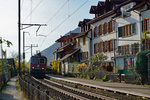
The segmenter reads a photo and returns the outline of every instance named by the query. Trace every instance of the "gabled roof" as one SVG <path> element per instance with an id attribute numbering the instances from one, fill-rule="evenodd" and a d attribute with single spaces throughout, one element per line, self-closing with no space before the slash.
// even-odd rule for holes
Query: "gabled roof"
<path id="1" fill-rule="evenodd" d="M 71 52 L 67 54 L 62 58 L 60 59 L 60 63 L 61 62 L 71 56 L 79 51 L 81 49 L 77 48 L 79 49 L 75 49 L 71 51 Z"/>
<path id="2" fill-rule="evenodd" d="M 63 36 L 61 37 L 54 42 L 65 42 L 69 36 Z"/>
<path id="3" fill-rule="evenodd" d="M 74 38 L 78 38 L 83 36 L 86 36 L 87 35 L 89 31 L 92 31 L 90 30 L 89 30 L 85 32 L 82 32 Z"/>
<path id="4" fill-rule="evenodd" d="M 116 13 L 115 10 L 112 10 L 108 12 L 92 20 L 88 22 L 88 24 L 92 24 L 98 21 L 110 16 Z"/>
<path id="5" fill-rule="evenodd" d="M 84 20 L 79 22 L 78 26 L 81 27 L 81 26 L 86 24 L 93 19 L 84 19 Z"/>
<path id="6" fill-rule="evenodd" d="M 139 5 L 135 6 L 134 10 L 135 9 L 139 7 L 140 6 L 144 4 L 140 4 L 143 2 L 147 0 L 142 1 L 144 0 L 106 0 L 105 2 L 105 6 L 109 6 L 110 1 L 112 3 L 118 4 L 119 5 L 115 8 L 109 11 L 109 10 L 107 7 L 108 10 L 107 11 L 96 18 L 95 18 L 89 22 L 88 23 L 90 24 L 96 22 L 105 18 L 112 15 L 113 14 L 117 14 L 113 17 L 118 16 L 122 13 L 120 13 L 120 8 L 125 5 L 131 2 L 137 2 L 135 3 L 140 5 L 138 6 Z M 146 2 L 150 1 L 150 0 L 149 0 Z M 93 13 L 95 12 L 94 10 Z M 150 2 L 149 3 L 150 5 Z"/>
<path id="7" fill-rule="evenodd" d="M 79 27 L 82 26 L 83 22 L 84 21 L 80 21 L 78 25 Z"/>
<path id="8" fill-rule="evenodd" d="M 99 1 L 97 5 L 97 7 L 100 7 L 104 6 L 105 2 L 101 1 Z"/>
<path id="9" fill-rule="evenodd" d="M 97 7 L 98 6 L 91 6 L 90 11 L 89 13 L 92 14 L 96 14 L 97 12 L 96 13 Z"/>
<path id="10" fill-rule="evenodd" d="M 61 36 L 60 38 L 55 41 L 56 42 L 63 42 L 67 41 L 67 40 L 72 38 L 79 34 L 80 33 L 72 33 L 69 35 L 65 36 Z"/>
<path id="11" fill-rule="evenodd" d="M 70 36 L 72 38 L 78 35 L 80 33 L 71 33 Z"/>
<path id="12" fill-rule="evenodd" d="M 72 47 L 72 45 L 73 44 L 70 43 L 66 44 L 66 45 L 61 47 L 54 52 L 54 53 L 59 52 L 61 52 L 65 50 L 70 47 Z"/>

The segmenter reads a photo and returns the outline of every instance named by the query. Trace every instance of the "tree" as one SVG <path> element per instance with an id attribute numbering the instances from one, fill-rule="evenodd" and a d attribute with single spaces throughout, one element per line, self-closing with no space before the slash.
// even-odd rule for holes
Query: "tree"
<path id="1" fill-rule="evenodd" d="M 91 57 L 90 58 L 89 60 L 92 65 L 93 70 L 98 70 L 99 68 L 100 67 L 101 67 L 103 62 L 106 60 L 107 60 L 108 57 L 103 54 L 105 53 L 98 53 L 93 56 Z"/>
<path id="2" fill-rule="evenodd" d="M 0 39 L 0 44 L 5 43 L 6 43 L 8 48 L 9 47 L 14 44 L 11 43 L 13 42 L 11 42 L 8 40 L 2 39 L 4 40 Z"/>
<path id="3" fill-rule="evenodd" d="M 56 59 L 58 60 L 52 60 L 52 62 L 51 63 L 53 72 L 60 73 L 60 58 Z"/>
<path id="4" fill-rule="evenodd" d="M 136 68 L 135 68 L 137 73 L 141 75 L 142 79 L 143 82 L 147 81 L 148 71 L 148 57 L 146 56 L 149 52 L 150 54 L 150 50 L 146 50 L 148 51 L 144 51 L 137 54 Z"/>

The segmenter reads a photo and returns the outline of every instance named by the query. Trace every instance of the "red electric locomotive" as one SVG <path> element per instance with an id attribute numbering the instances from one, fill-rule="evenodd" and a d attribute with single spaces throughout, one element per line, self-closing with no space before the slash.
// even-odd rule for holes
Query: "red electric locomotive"
<path id="1" fill-rule="evenodd" d="M 42 78 L 45 77 L 45 72 L 47 64 L 47 59 L 44 55 L 43 57 L 40 53 L 36 55 L 31 57 L 30 62 L 30 75 L 36 77 Z"/>

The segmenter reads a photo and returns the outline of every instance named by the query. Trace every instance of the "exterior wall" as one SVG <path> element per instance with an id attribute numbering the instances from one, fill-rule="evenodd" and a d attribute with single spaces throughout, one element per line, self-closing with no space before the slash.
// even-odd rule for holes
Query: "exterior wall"
<path id="1" fill-rule="evenodd" d="M 141 16 L 142 20 L 146 19 L 144 18 L 149 18 L 150 16 L 150 10 L 148 10 L 143 12 L 142 11 Z"/>
<path id="2" fill-rule="evenodd" d="M 88 52 L 88 58 L 91 56 L 90 51 L 90 47 L 91 49 L 90 44 L 91 33 L 90 31 L 86 37 L 85 35 L 85 45 L 83 45 L 83 38 L 81 36 L 80 41 L 80 50 L 81 48 L 80 52 Z"/>
<path id="3" fill-rule="evenodd" d="M 132 57 L 127 57 L 116 58 L 116 65 L 115 72 L 118 72 L 118 70 L 126 70 L 132 68 L 136 66 L 136 56 L 134 56 Z M 133 62 L 132 63 L 130 66 L 126 66 L 128 65 L 126 64 L 130 62 Z M 126 58 L 126 62 L 125 64 L 125 60 Z M 132 58 L 132 61 L 131 60 L 131 58 Z"/>
<path id="4" fill-rule="evenodd" d="M 67 61 L 65 61 L 61 63 L 61 74 L 68 74 L 69 69 L 69 65 Z"/>
<path id="5" fill-rule="evenodd" d="M 118 46 L 122 46 L 123 45 L 137 43 L 138 42 L 139 44 L 141 39 L 140 34 L 140 29 L 141 31 L 140 26 L 140 20 L 139 22 L 140 18 L 139 14 L 138 14 L 133 11 L 131 11 L 131 16 L 124 18 L 120 17 L 116 19 L 117 25 L 117 27 L 119 27 L 134 23 L 136 23 L 136 34 L 132 36 L 124 37 L 118 37 L 118 33 L 117 36 L 119 40 L 120 38 L 121 41 L 118 40 Z M 131 41 L 133 40 L 140 40 L 138 41 Z"/>
<path id="6" fill-rule="evenodd" d="M 97 43 L 108 40 L 115 39 L 116 39 L 116 31 L 114 32 L 108 33 L 104 35 L 94 38 L 94 28 L 99 25 L 102 24 L 106 23 L 104 22 L 110 22 L 108 21 L 112 20 L 112 18 L 114 15 L 111 16 L 106 18 L 95 23 L 91 25 L 91 29 L 93 30 L 92 33 L 92 39 L 93 37 L 92 42 L 92 57 L 94 54 L 94 44 Z M 114 52 L 112 51 L 111 52 L 107 52 L 103 53 L 107 56 L 108 56 L 107 62 L 108 61 L 112 61 L 111 58 L 112 57 L 114 57 Z"/>
<path id="7" fill-rule="evenodd" d="M 150 17 L 149 13 L 150 13 L 149 9 L 148 11 L 146 11 L 142 13 L 141 14 L 141 18 L 139 14 L 141 12 L 139 11 L 132 11 L 131 10 L 130 15 L 129 17 L 125 17 L 123 18 L 122 16 L 116 19 L 117 25 L 117 27 L 122 27 L 123 26 L 130 24 L 136 23 L 136 34 L 130 36 L 124 37 L 119 37 L 118 35 L 119 31 L 118 28 L 116 29 L 118 30 L 117 37 L 119 40 L 117 42 L 117 46 L 120 46 L 129 45 L 129 52 L 128 56 L 126 55 L 123 56 L 122 54 L 120 57 L 116 58 L 116 66 L 115 70 L 117 70 L 114 72 L 118 72 L 118 70 L 122 70 L 126 69 L 127 65 L 125 64 L 127 64 L 124 59 L 128 59 L 127 60 L 128 63 L 132 58 L 133 60 L 132 62 L 135 64 L 131 64 L 133 65 L 129 67 L 132 68 L 136 66 L 136 55 L 132 55 L 131 52 L 131 45 L 135 43 L 139 43 L 140 44 L 138 49 L 139 49 L 140 52 L 141 48 L 141 45 L 140 47 L 141 43 L 142 35 L 141 36 L 142 29 L 142 25 L 141 23 L 144 18 Z"/>

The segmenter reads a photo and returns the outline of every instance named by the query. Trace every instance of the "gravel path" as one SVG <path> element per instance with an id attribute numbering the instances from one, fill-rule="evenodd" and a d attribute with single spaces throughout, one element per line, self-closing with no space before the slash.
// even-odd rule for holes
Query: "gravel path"
<path id="1" fill-rule="evenodd" d="M 18 93 L 17 89 L 16 88 L 16 83 L 17 77 L 13 77 L 13 79 L 12 77 L 8 83 L 8 86 L 6 86 L 6 90 L 4 90 L 1 92 L 0 93 L 0 100 L 23 100 L 23 98 L 20 94 L 22 93 Z"/>

